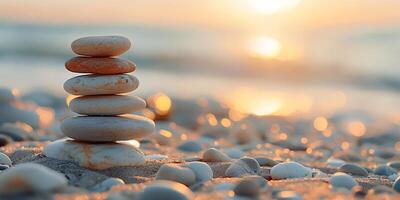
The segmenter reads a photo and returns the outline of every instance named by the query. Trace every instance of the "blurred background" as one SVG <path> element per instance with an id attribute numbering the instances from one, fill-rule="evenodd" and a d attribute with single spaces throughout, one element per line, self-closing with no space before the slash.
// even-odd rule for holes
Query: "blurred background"
<path id="1" fill-rule="evenodd" d="M 0 86 L 13 87 L 25 92 L 40 90 L 66 96 L 62 88 L 63 81 L 76 75 L 65 70 L 63 63 L 74 55 L 70 49 L 70 43 L 77 38 L 90 35 L 124 35 L 131 39 L 134 47 L 123 56 L 134 61 L 139 66 L 135 73 L 142 82 L 137 94 L 146 95 L 161 92 L 171 97 L 188 98 L 204 97 L 217 99 L 241 112 L 260 115 L 327 114 L 342 109 L 369 112 L 379 115 L 391 115 L 399 117 L 400 63 L 400 1 L 393 0 L 217 0 L 190 1 L 186 0 L 144 0 L 140 1 L 118 0 L 111 1 L 101 0 L 61 0 L 57 1 L 47 0 L 28 1 L 24 0 L 0 0 Z"/>

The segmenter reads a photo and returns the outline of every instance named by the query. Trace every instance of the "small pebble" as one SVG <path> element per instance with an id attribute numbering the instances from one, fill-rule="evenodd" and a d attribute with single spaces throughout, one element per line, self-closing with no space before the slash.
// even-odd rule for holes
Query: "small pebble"
<path id="1" fill-rule="evenodd" d="M 258 196 L 259 195 L 259 191 L 260 189 L 259 184 L 257 181 L 250 179 L 242 179 L 235 187 L 234 189 L 235 195 L 242 196 L 244 196 L 254 198 Z"/>
<path id="2" fill-rule="evenodd" d="M 189 140 L 191 141 L 185 141 L 177 146 L 177 150 L 178 149 L 185 152 L 198 152 L 202 150 L 202 148 L 201 143 L 200 145 L 197 141 L 193 141 Z"/>
<path id="3" fill-rule="evenodd" d="M 374 174 L 384 176 L 389 176 L 393 174 L 397 174 L 397 171 L 391 167 L 390 167 L 386 165 L 382 165 L 378 166 L 374 171 Z"/>
<path id="4" fill-rule="evenodd" d="M 0 173 L 0 195 L 6 195 L 26 193 L 30 192 L 35 193 L 39 192 L 42 193 L 50 192 L 67 186 L 67 180 L 64 175 L 50 169 L 41 165 L 32 163 L 22 163 L 24 164 L 19 164 Z"/>
<path id="5" fill-rule="evenodd" d="M 336 172 L 330 179 L 330 184 L 335 188 L 345 188 L 350 190 L 354 187 L 358 185 L 358 184 L 353 177 L 349 175 L 342 172 Z"/>
<path id="6" fill-rule="evenodd" d="M 138 200 L 188 200 L 193 199 L 194 196 L 192 192 L 189 188 L 182 184 L 177 182 L 161 180 L 159 180 L 151 183 L 145 187 L 143 191 L 139 194 Z"/>
<path id="7" fill-rule="evenodd" d="M 258 163 L 255 159 L 247 157 L 245 157 L 238 160 L 237 160 L 230 165 L 225 172 L 225 176 L 230 177 L 241 177 L 245 175 L 253 175 L 258 173 L 260 169 L 260 167 Z"/>
<path id="8" fill-rule="evenodd" d="M 231 160 L 227 155 L 219 150 L 214 148 L 211 148 L 207 150 L 203 153 L 203 161 L 208 162 L 227 162 Z"/>
<path id="9" fill-rule="evenodd" d="M 125 184 L 125 183 L 122 179 L 118 178 L 109 178 L 105 180 L 96 185 L 92 188 L 91 187 L 90 191 L 95 192 L 105 192 L 109 190 L 110 188 L 114 186 L 119 185 Z"/>
<path id="10" fill-rule="evenodd" d="M 340 159 L 334 158 L 329 158 L 327 161 L 328 166 L 335 168 L 339 168 L 341 166 L 346 163 L 345 161 Z"/>
<path id="11" fill-rule="evenodd" d="M 348 163 L 341 165 L 338 170 L 340 172 L 342 172 L 354 175 L 361 176 L 368 176 L 368 171 L 364 168 L 357 164 L 351 163 Z"/>
<path id="12" fill-rule="evenodd" d="M 274 179 L 281 179 L 296 178 L 309 177 L 312 175 L 312 171 L 308 168 L 305 167 L 299 163 L 295 162 L 291 161 L 293 162 L 286 162 L 280 163 L 271 168 L 271 177 Z"/>
<path id="13" fill-rule="evenodd" d="M 106 57 L 117 56 L 122 54 L 128 50 L 131 46 L 130 40 L 122 36 L 91 36 L 89 37 L 83 37 L 76 40 L 72 42 L 71 47 L 74 52 L 79 55 L 94 57 Z"/>
<path id="14" fill-rule="evenodd" d="M 10 158 L 5 154 L 0 152 L 0 164 L 3 165 L 11 166 L 12 164 L 12 162 Z"/>
<path id="15" fill-rule="evenodd" d="M 387 165 L 397 170 L 400 170 L 400 161 L 394 161 L 387 163 Z"/>
<path id="16" fill-rule="evenodd" d="M 269 158 L 263 157 L 255 157 L 255 158 L 261 167 L 262 166 L 267 166 L 272 167 L 278 164 L 279 163 Z"/>
<path id="17" fill-rule="evenodd" d="M 193 171 L 196 177 L 196 182 L 205 182 L 213 179 L 213 172 L 210 166 L 207 163 L 195 161 L 193 162 L 189 162 L 185 164 L 185 166 Z"/>
<path id="18" fill-rule="evenodd" d="M 156 175 L 155 179 L 158 180 L 166 180 L 178 182 L 183 184 L 189 186 L 195 183 L 196 181 L 196 176 L 194 172 L 191 169 L 174 164 L 163 164 L 159 169 Z"/>

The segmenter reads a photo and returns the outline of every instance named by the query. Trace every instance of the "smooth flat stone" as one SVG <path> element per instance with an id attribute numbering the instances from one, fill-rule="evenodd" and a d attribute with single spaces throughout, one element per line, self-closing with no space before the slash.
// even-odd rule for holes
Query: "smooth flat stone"
<path id="1" fill-rule="evenodd" d="M 205 182 L 213 179 L 213 172 L 211 168 L 207 163 L 203 162 L 193 161 L 194 162 L 189 162 L 185 164 L 185 166 L 193 171 L 196 177 L 196 181 L 199 182 Z"/>
<path id="2" fill-rule="evenodd" d="M 99 183 L 91 188 L 90 189 L 91 192 L 105 192 L 109 190 L 112 187 L 118 185 L 122 185 L 126 183 L 121 179 L 119 178 L 115 178 L 111 177 L 113 178 L 109 178 Z"/>
<path id="3" fill-rule="evenodd" d="M 374 174 L 384 176 L 389 176 L 393 174 L 397 174 L 397 170 L 389 166 L 385 165 L 381 165 L 377 167 L 373 172 Z"/>
<path id="4" fill-rule="evenodd" d="M 271 177 L 274 179 L 279 179 L 298 178 L 307 177 L 311 176 L 311 171 L 310 169 L 305 167 L 299 163 L 295 162 L 284 162 L 276 165 L 271 168 Z"/>
<path id="5" fill-rule="evenodd" d="M 139 84 L 139 80 L 135 77 L 131 75 L 125 74 L 118 75 L 84 75 L 75 77 L 68 80 L 64 83 L 64 89 L 69 93 L 75 95 L 107 95 L 114 94 L 127 93 L 132 91 L 138 88 Z"/>
<path id="6" fill-rule="evenodd" d="M 175 181 L 183 184 L 189 186 L 195 183 L 196 179 L 195 173 L 189 168 L 178 166 L 180 165 L 172 164 L 163 164 L 159 169 L 156 175 L 155 179 L 158 180 L 164 180 Z"/>
<path id="7" fill-rule="evenodd" d="M 162 180 L 158 180 L 151 183 L 147 186 L 144 188 L 143 192 L 141 192 L 138 199 L 141 200 L 186 200 L 193 199 L 194 196 L 192 191 L 189 188 L 182 184 L 177 182 L 171 181 Z"/>
<path id="8" fill-rule="evenodd" d="M 398 177 L 397 178 L 393 183 L 393 186 L 392 187 L 395 191 L 400 192 L 400 176 Z"/>
<path id="9" fill-rule="evenodd" d="M 256 198 L 259 195 L 260 189 L 258 182 L 250 179 L 242 179 L 235 187 L 234 189 L 235 195 L 248 197 L 252 198 Z"/>
<path id="10" fill-rule="evenodd" d="M 90 73 L 106 75 L 119 74 L 134 72 L 136 68 L 135 64 L 128 60 L 117 58 L 103 58 L 83 57 L 74 57 L 66 62 L 65 65 L 66 69 L 72 72 L 81 73 Z"/>
<path id="11" fill-rule="evenodd" d="M 331 185 L 336 188 L 345 188 L 350 190 L 354 187 L 358 185 L 358 184 L 354 179 L 353 177 L 345 173 L 339 172 L 337 172 L 331 177 L 329 182 L 330 182 Z"/>
<path id="12" fill-rule="evenodd" d="M 67 186 L 67 180 L 64 175 L 59 173 L 44 166 L 38 164 L 30 163 L 23 163 L 10 168 L 0 173 L 0 194 L 5 195 L 26 193 L 28 192 L 33 193 L 37 193 L 50 192 L 56 189 L 59 189 Z"/>
<path id="13" fill-rule="evenodd" d="M 179 150 L 185 152 L 200 152 L 202 150 L 202 146 L 201 145 L 198 141 L 190 140 L 189 141 L 185 141 L 178 145 L 177 148 Z"/>
<path id="14" fill-rule="evenodd" d="M 393 168 L 397 170 L 400 170 L 400 161 L 393 161 L 386 164 L 388 165 L 388 166 Z"/>
<path id="15" fill-rule="evenodd" d="M 118 115 L 127 114 L 144 109 L 146 106 L 146 102 L 142 99 L 138 97 L 133 96 L 119 95 L 110 95 L 106 96 L 83 96 L 75 98 L 70 102 L 69 107 L 72 111 L 84 115 Z"/>
<path id="16" fill-rule="evenodd" d="M 43 153 L 45 156 L 61 160 L 67 160 L 77 162 L 80 166 L 92 169 L 100 170 L 109 168 L 113 167 L 130 166 L 136 166 L 141 165 L 145 163 L 144 154 L 136 147 L 127 143 L 103 143 L 99 144 L 83 143 L 69 139 L 63 139 L 55 141 L 49 144 L 44 148 Z"/>
<path id="17" fill-rule="evenodd" d="M 203 153 L 203 161 L 210 162 L 227 162 L 231 160 L 231 158 L 224 153 L 219 150 L 214 148 L 211 148 L 207 150 Z"/>
<path id="18" fill-rule="evenodd" d="M 123 140 L 129 140 L 139 138 L 146 136 L 150 134 L 154 131 L 155 127 L 154 122 L 144 117 L 136 115 L 126 115 L 124 116 L 80 116 L 67 119 L 63 121 L 61 125 L 61 129 L 65 135 L 74 139 L 82 141 L 97 142 L 103 142 Z"/>
<path id="19" fill-rule="evenodd" d="M 362 176 L 368 176 L 368 171 L 364 168 L 357 164 L 353 163 L 346 163 L 339 167 L 338 171 L 351 174 L 353 175 Z"/>
<path id="20" fill-rule="evenodd" d="M 122 54 L 128 50 L 131 46 L 129 39 L 121 36 L 91 36 L 87 37 L 80 38 L 72 42 L 71 47 L 74 52 L 79 55 L 97 57 L 106 57 L 117 56 Z"/>

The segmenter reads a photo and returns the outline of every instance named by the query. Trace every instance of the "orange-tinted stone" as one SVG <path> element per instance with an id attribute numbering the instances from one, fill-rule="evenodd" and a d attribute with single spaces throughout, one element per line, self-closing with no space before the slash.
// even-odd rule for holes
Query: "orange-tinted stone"
<path id="1" fill-rule="evenodd" d="M 66 62 L 65 65 L 66 69 L 72 72 L 81 73 L 90 73 L 107 75 L 110 74 L 117 74 L 128 73 L 133 72 L 136 68 L 135 64 L 127 60 L 116 58 L 104 58 L 82 57 L 74 57 Z"/>

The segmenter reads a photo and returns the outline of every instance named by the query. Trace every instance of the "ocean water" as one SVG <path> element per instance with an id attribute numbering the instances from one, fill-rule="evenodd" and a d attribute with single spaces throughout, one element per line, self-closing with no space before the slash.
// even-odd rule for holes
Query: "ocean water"
<path id="1" fill-rule="evenodd" d="M 161 91 L 173 96 L 189 97 L 210 96 L 218 98 L 240 98 L 237 92 L 250 87 L 254 98 L 272 98 L 289 99 L 301 96 L 306 96 L 314 99 L 314 104 L 324 98 L 329 99 L 331 94 L 338 91 L 346 95 L 348 109 L 363 110 L 385 113 L 400 112 L 398 104 L 400 85 L 400 71 L 396 66 L 400 61 L 398 55 L 400 29 L 376 30 L 360 30 L 354 31 L 349 34 L 339 32 L 328 36 L 329 40 L 314 39 L 324 50 L 319 50 L 313 45 L 308 46 L 310 54 L 318 51 L 320 55 L 315 57 L 305 56 L 310 66 L 301 75 L 285 74 L 285 70 L 276 72 L 254 70 L 253 63 L 231 54 L 222 43 L 225 33 L 217 33 L 205 30 L 189 29 L 183 30 L 179 29 L 141 26 L 95 26 L 43 25 L 0 23 L 0 82 L 0 86 L 14 87 L 24 91 L 29 91 L 37 89 L 48 90 L 60 95 L 66 95 L 62 88 L 63 81 L 76 75 L 66 71 L 63 65 L 66 60 L 74 55 L 70 49 L 69 44 L 76 38 L 87 35 L 99 35 L 120 34 L 125 35 L 133 40 L 133 49 L 126 53 L 123 57 L 134 60 L 138 64 L 138 69 L 135 73 L 141 81 L 140 89 L 136 93 L 145 95 Z M 333 54 L 332 49 L 339 53 L 341 49 L 346 49 L 347 53 L 341 51 L 342 62 L 335 61 L 341 65 L 354 66 L 335 75 L 335 69 L 328 68 L 334 64 L 327 62 L 333 58 L 340 59 L 337 54 Z"/>

